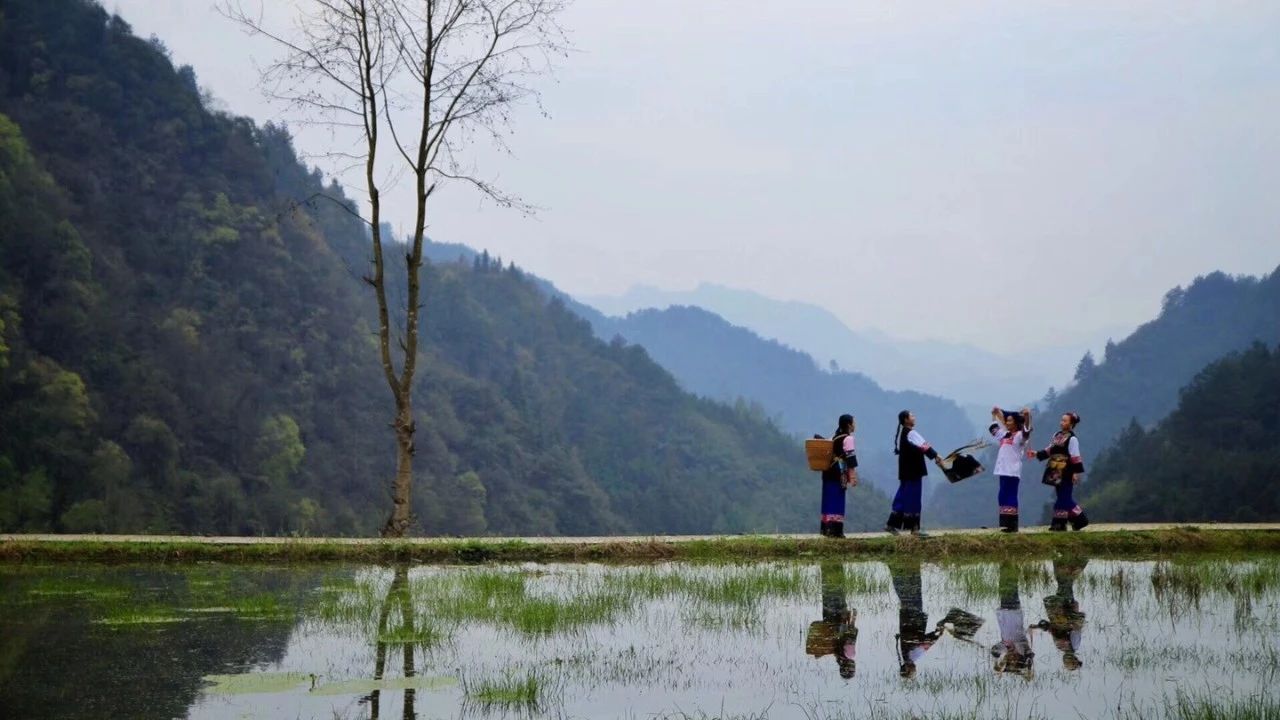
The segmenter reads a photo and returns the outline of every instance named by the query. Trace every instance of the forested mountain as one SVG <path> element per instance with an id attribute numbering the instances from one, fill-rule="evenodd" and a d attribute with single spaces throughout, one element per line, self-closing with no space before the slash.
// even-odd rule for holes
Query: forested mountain
<path id="1" fill-rule="evenodd" d="M 1093 469 L 1083 502 L 1097 519 L 1136 521 L 1280 521 L 1280 350 L 1256 344 L 1247 350 L 1227 356 L 1204 369 L 1182 392 L 1176 409 L 1149 432 L 1135 422 L 1122 432 L 1115 444 L 1101 455 Z"/>
<path id="2" fill-rule="evenodd" d="M 887 391 L 859 373 L 821 370 L 810 356 L 761 337 L 701 308 L 676 306 L 661 310 L 643 310 L 618 319 L 596 315 L 593 322 L 598 333 L 606 338 L 615 334 L 643 346 L 689 390 L 711 398 L 757 404 L 783 428 L 802 437 L 833 433 L 839 414 L 852 412 L 858 420 L 858 450 L 864 476 L 883 487 L 896 489 L 896 461 L 891 453 L 898 411 L 911 408 L 919 417 L 921 430 L 940 448 L 958 446 L 974 437 L 975 431 L 959 407 L 948 400 L 920 393 Z"/>
<path id="3" fill-rule="evenodd" d="M 174 69 L 159 41 L 134 38 L 127 24 L 88 0 L 8 0 L 0 20 L 0 471 L 0 529 L 367 534 L 385 519 L 393 453 L 390 401 L 377 366 L 372 295 L 359 279 L 369 262 L 368 232 L 347 210 L 339 188 L 298 163 L 285 129 L 208 111 L 191 67 Z M 419 376 L 415 512 L 425 533 L 564 534 L 808 530 L 817 526 L 818 484 L 796 441 L 750 410 L 694 398 L 634 344 L 600 342 L 588 325 L 517 270 L 480 256 L 467 263 L 442 262 L 424 267 L 425 341 Z M 854 528 L 875 524 L 888 500 L 863 487 L 849 524 Z M 298 204 L 320 192 L 339 201 Z"/>
<path id="4" fill-rule="evenodd" d="M 1178 403 L 1178 394 L 1207 364 L 1259 341 L 1269 345 L 1280 342 L 1280 268 L 1263 277 L 1232 277 L 1219 272 L 1197 278 L 1188 288 L 1175 288 L 1166 295 L 1160 315 L 1117 344 L 1109 342 L 1100 363 L 1087 353 L 1078 365 L 1074 383 L 1061 393 L 1052 393 L 1040 403 L 1042 414 L 1054 418 L 1067 411 L 1076 411 L 1084 418 L 1079 431 L 1087 464 L 1114 441 L 1133 420 L 1148 428 L 1170 413 Z"/>

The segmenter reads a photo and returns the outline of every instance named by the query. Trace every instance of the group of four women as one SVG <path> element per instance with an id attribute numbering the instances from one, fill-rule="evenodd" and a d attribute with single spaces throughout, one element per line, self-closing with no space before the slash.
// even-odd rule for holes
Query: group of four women
<path id="1" fill-rule="evenodd" d="M 1085 471 L 1075 430 L 1081 417 L 1073 412 L 1062 415 L 1059 429 L 1048 446 L 1038 451 L 1028 450 L 1031 432 L 1030 411 L 1006 412 L 997 407 L 992 409 L 993 423 L 989 429 L 998 446 L 994 472 L 998 481 L 999 528 L 1004 532 L 1017 532 L 1019 527 L 1018 489 L 1024 456 L 1046 462 L 1042 483 L 1055 487 L 1056 497 L 1049 531 L 1065 531 L 1069 523 L 1075 531 L 1082 529 L 1090 522 L 1073 497 L 1074 486 L 1080 482 Z M 899 485 L 885 528 L 891 535 L 906 531 L 920 537 L 923 478 L 928 475 L 927 461 L 931 460 L 945 471 L 947 461 L 936 452 L 916 428 L 916 418 L 909 410 L 899 412 L 894 452 L 897 457 Z M 856 484 L 858 463 L 854 438 L 855 424 L 852 414 L 840 415 L 833 439 L 833 462 L 822 474 L 821 534 L 828 537 L 844 537 L 845 489 Z"/>

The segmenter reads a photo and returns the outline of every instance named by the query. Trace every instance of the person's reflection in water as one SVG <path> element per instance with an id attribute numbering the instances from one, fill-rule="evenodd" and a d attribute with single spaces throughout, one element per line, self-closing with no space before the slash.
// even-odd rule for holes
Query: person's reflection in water
<path id="1" fill-rule="evenodd" d="M 928 628 L 928 618 L 923 608 L 921 572 L 921 563 L 917 560 L 909 560 L 901 564 L 892 564 L 890 568 L 893 585 L 900 604 L 899 617 L 900 621 L 898 639 L 899 643 L 900 675 L 905 678 L 914 677 L 918 663 L 944 632 L 942 622 L 930 632 Z"/>
<path id="2" fill-rule="evenodd" d="M 1019 595 L 1017 567 L 1011 563 L 1001 563 L 999 570 L 999 589 L 1000 603 L 997 612 L 997 620 L 1002 640 L 991 648 L 991 654 L 995 657 L 994 670 L 998 673 L 1015 673 L 1030 677 L 1034 655 L 1031 646 Z"/>
<path id="3" fill-rule="evenodd" d="M 1044 597 L 1044 604 L 1048 620 L 1041 620 L 1036 627 L 1049 631 L 1055 645 L 1063 654 L 1063 667 L 1067 670 L 1077 670 L 1083 665 L 1078 655 L 1085 618 L 1074 595 L 1074 582 L 1082 574 L 1088 559 L 1071 558 L 1053 562 L 1053 570 L 1057 586 L 1057 593 Z"/>
<path id="4" fill-rule="evenodd" d="M 388 651 L 391 645 L 384 640 L 392 626 L 393 613 L 399 620 L 399 626 L 406 637 L 413 637 L 415 620 L 408 576 L 409 565 L 403 562 L 395 567 L 392 583 L 381 606 L 378 618 L 374 678 L 375 682 L 383 680 L 386 668 Z M 403 677 L 410 678 L 416 675 L 414 642 L 399 644 L 403 660 Z M 415 698 L 416 692 L 414 688 L 405 688 L 402 720 L 416 720 Z M 368 697 L 372 720 L 380 720 L 381 689 L 374 689 Z"/>
<path id="5" fill-rule="evenodd" d="M 845 593 L 845 571 L 842 563 L 824 563 L 820 568 L 820 578 L 822 594 L 822 620 L 811 623 L 806 638 L 806 652 L 818 659 L 832 653 L 835 657 L 840 676 L 846 679 L 854 677 L 856 669 L 856 644 L 858 633 L 856 622 L 857 612 L 848 608 Z"/>
<path id="6" fill-rule="evenodd" d="M 956 607 L 951 608 L 946 615 L 932 630 L 928 630 L 928 616 L 923 610 L 921 564 L 917 559 L 900 564 L 890 564 L 890 570 L 894 588 L 900 602 L 898 644 L 900 663 L 899 672 L 902 677 L 909 678 L 916 674 L 918 664 L 928 650 L 948 631 L 959 640 L 972 643 L 974 636 L 983 624 L 983 619 L 972 613 Z"/>

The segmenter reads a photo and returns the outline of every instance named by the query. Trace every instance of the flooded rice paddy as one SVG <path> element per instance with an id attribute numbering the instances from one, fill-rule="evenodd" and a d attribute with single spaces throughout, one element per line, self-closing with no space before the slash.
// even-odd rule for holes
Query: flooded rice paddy
<path id="1" fill-rule="evenodd" d="M 430 566 L 0 566 L 0 715 L 6 718 L 262 718 L 617 717 L 969 718 L 1006 717 L 1280 717 L 1280 559 L 1128 562 L 1062 558 L 1053 561 L 1006 563 L 781 562 L 741 564 Z"/>

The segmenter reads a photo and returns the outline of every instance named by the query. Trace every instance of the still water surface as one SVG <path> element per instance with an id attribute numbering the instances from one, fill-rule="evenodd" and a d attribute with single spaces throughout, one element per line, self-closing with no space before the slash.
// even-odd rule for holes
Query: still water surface
<path id="1" fill-rule="evenodd" d="M 0 568 L 0 714 L 6 718 L 242 718 L 659 717 L 897 718 L 902 717 L 1162 717 L 1198 704 L 1277 711 L 1273 691 L 1280 670 L 1280 560 L 1140 562 L 1064 558 L 1045 562 L 960 564 L 853 562 L 739 564 L 432 566 L 6 566 Z"/>

